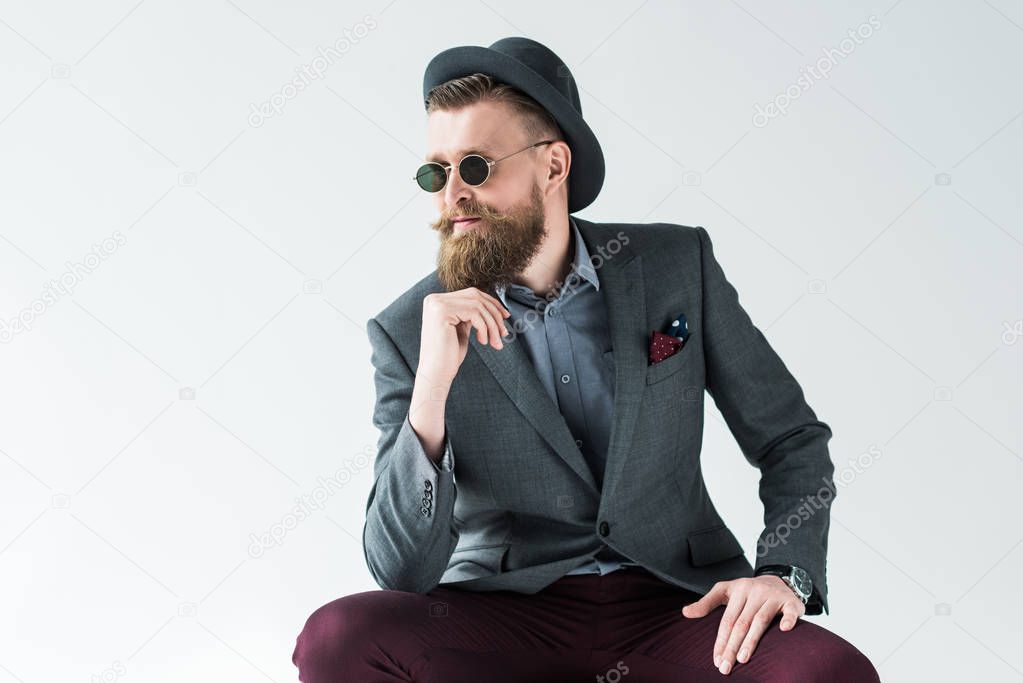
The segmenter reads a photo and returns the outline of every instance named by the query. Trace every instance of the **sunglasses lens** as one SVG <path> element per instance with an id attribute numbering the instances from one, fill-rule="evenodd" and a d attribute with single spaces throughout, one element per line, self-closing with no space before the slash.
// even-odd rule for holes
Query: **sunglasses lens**
<path id="1" fill-rule="evenodd" d="M 490 167 L 486 160 L 482 157 L 478 155 L 468 155 L 459 163 L 459 173 L 462 180 L 467 184 L 474 186 L 480 185 L 488 178 Z"/>
<path id="2" fill-rule="evenodd" d="M 432 163 L 428 163 L 421 166 L 416 175 L 416 181 L 423 190 L 431 193 L 440 191 L 444 186 L 446 182 L 446 173 L 444 168 L 440 164 Z"/>

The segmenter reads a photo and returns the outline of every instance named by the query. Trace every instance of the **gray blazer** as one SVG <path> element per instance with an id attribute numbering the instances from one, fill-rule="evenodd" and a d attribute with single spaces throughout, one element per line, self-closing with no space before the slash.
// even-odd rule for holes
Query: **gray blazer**
<path id="1" fill-rule="evenodd" d="M 765 526 L 756 548 L 756 565 L 791 564 L 807 569 L 827 611 L 826 557 L 833 468 L 827 446 L 832 431 L 806 403 L 800 386 L 748 316 L 714 256 L 706 229 L 670 224 L 614 224 L 575 219 L 593 259 L 605 296 L 616 371 L 613 418 L 603 491 L 598 490 L 592 474 L 562 416 L 545 392 L 521 344 L 511 341 L 498 351 L 470 334 L 467 355 L 451 387 L 446 406 L 446 446 L 453 456 L 454 469 L 446 472 L 429 460 L 407 418 L 419 355 L 423 297 L 444 290 L 434 270 L 367 322 L 377 394 L 373 420 L 380 433 L 363 534 L 365 558 L 373 578 L 382 588 L 426 593 L 439 584 L 472 591 L 509 590 L 532 595 L 581 564 L 607 544 L 672 584 L 705 594 L 715 582 L 754 575 L 741 545 L 719 515 L 707 491 L 700 467 L 705 391 L 711 395 L 748 462 L 759 469 Z M 688 318 L 690 338 L 678 353 L 648 366 L 649 339 L 681 312 Z"/>

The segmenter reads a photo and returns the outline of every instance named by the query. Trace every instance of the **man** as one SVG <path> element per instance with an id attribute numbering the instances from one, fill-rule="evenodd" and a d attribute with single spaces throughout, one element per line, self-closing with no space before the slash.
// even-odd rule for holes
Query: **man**
<path id="1" fill-rule="evenodd" d="M 802 390 L 739 304 L 702 227 L 595 223 L 572 216 L 595 199 L 605 178 L 602 150 L 582 116 L 575 79 L 554 52 L 526 38 L 506 38 L 486 48 L 470 46 L 446 50 L 431 60 L 424 79 L 429 154 L 414 179 L 435 201 L 440 246 L 436 269 L 368 322 L 377 393 L 374 422 L 381 432 L 364 533 L 365 559 L 380 588 L 335 600 L 312 613 L 292 656 L 303 681 L 711 681 L 735 670 L 748 681 L 877 681 L 875 668 L 850 643 L 799 616 L 827 611 L 825 564 L 833 468 L 826 445 L 832 433 L 804 401 Z M 704 388 L 711 394 L 749 462 L 760 469 L 766 528 L 760 537 L 755 571 L 711 502 L 700 468 Z"/>

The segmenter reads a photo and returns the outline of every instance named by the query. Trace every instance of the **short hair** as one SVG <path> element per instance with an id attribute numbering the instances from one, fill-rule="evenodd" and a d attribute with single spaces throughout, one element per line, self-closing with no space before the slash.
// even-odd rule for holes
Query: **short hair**
<path id="1" fill-rule="evenodd" d="M 449 80 L 432 88 L 428 93 L 424 103 L 427 114 L 440 110 L 455 110 L 482 101 L 501 101 L 509 103 L 518 114 L 528 136 L 537 141 L 548 139 L 565 140 L 561 130 L 555 119 L 542 105 L 519 89 L 511 85 L 497 81 L 488 74 L 476 73 Z"/>

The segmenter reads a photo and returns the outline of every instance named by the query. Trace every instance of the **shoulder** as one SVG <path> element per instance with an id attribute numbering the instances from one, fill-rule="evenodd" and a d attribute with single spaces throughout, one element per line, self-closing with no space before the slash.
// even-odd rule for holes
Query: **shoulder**
<path id="1" fill-rule="evenodd" d="M 701 251 L 709 240 L 705 227 L 661 222 L 650 223 L 595 222 L 574 217 L 592 252 L 604 250 L 613 254 L 620 250 L 629 255 L 641 255 L 645 265 L 677 263 L 679 259 L 700 258 Z"/>

